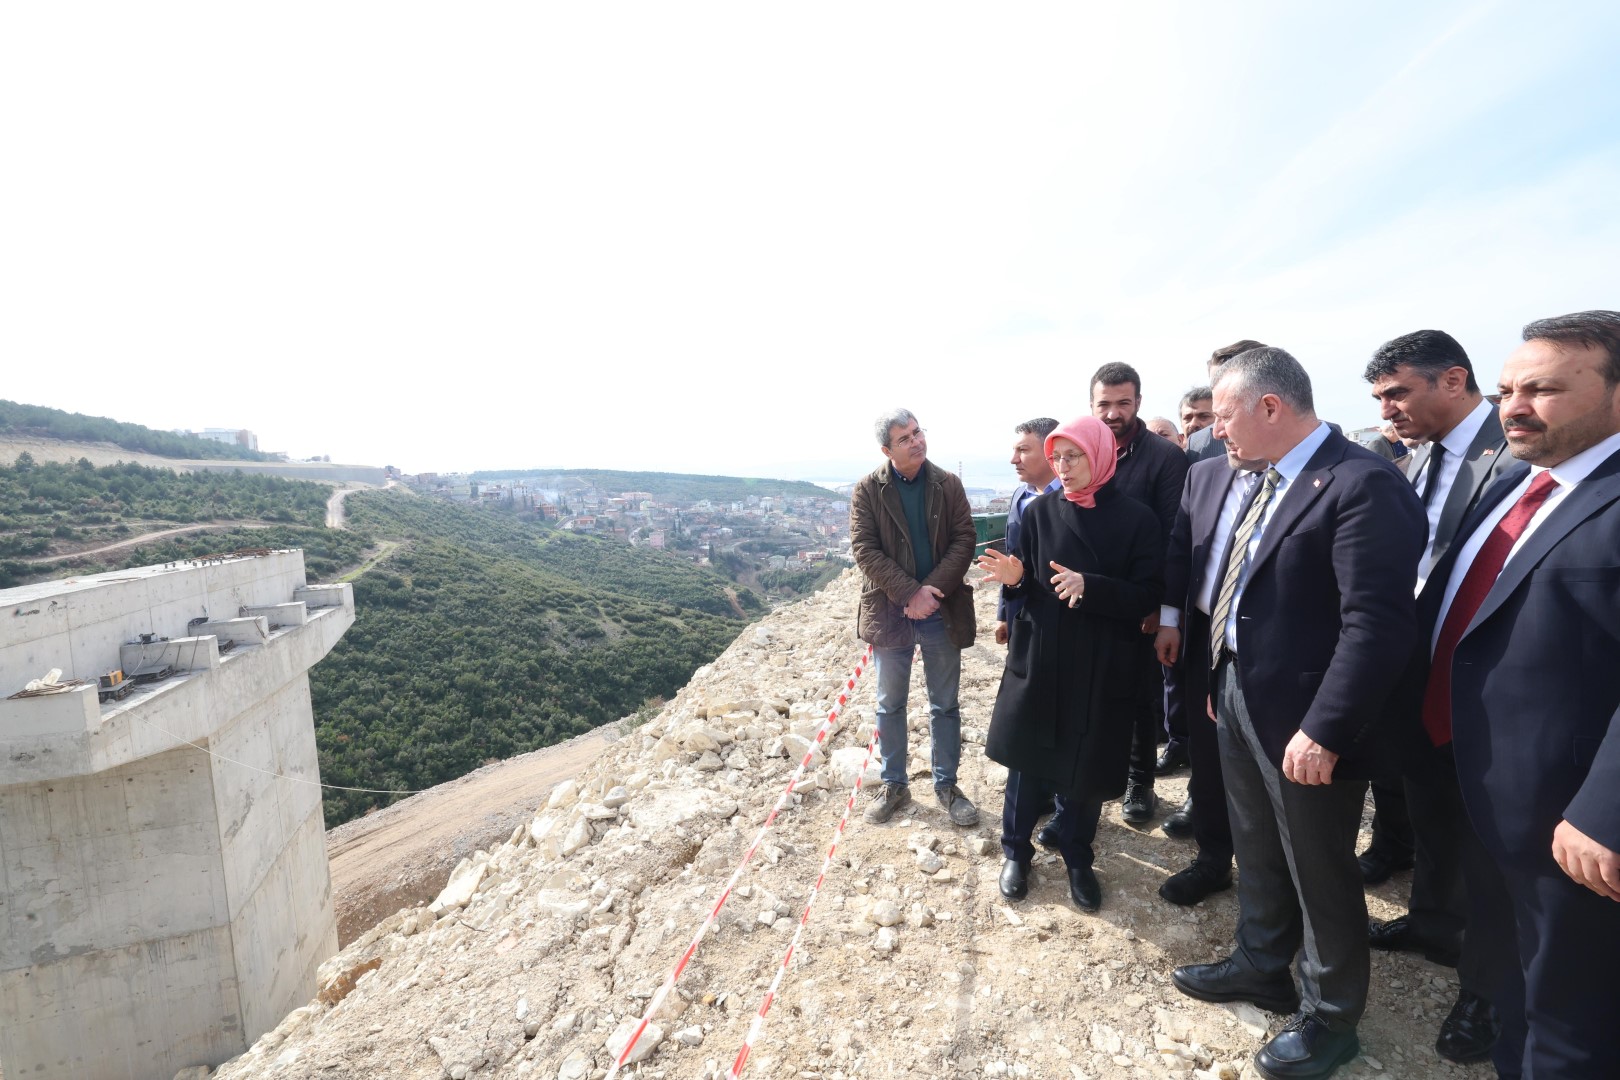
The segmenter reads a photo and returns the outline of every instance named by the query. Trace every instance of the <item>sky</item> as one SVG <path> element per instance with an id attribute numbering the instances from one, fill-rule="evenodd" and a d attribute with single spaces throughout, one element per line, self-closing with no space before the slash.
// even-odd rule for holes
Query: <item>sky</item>
<path id="1" fill-rule="evenodd" d="M 1288 348 L 1312 374 L 1320 414 L 1354 429 L 1377 419 L 1360 370 L 1381 341 L 1428 326 L 1456 335 L 1490 384 L 1530 318 L 1620 304 L 1620 4 L 1375 2 L 1337 6 L 1238 1 L 1227 4 L 370 4 L 10 4 L 0 18 L 0 397 L 167 428 L 248 427 L 265 448 L 418 472 L 550 465 L 850 480 L 879 462 L 872 418 L 903 404 L 929 428 L 932 458 L 983 485 L 1012 485 L 1004 454 L 1018 420 L 1086 412 L 1090 372 L 1117 359 L 1142 373 L 1145 415 L 1170 415 L 1213 349 L 1245 337 Z"/>

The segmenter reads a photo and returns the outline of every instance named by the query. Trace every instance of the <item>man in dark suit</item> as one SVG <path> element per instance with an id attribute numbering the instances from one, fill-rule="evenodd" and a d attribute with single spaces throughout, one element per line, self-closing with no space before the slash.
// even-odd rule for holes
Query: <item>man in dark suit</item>
<path id="1" fill-rule="evenodd" d="M 1228 452 L 1221 461 L 1199 461 L 1190 470 L 1170 539 L 1166 568 L 1166 592 L 1155 649 L 1161 663 L 1178 671 L 1176 711 L 1186 718 L 1189 755 L 1192 768 L 1184 814 L 1188 814 L 1190 831 L 1198 846 L 1192 865 L 1170 876 L 1160 887 L 1160 896 L 1173 903 L 1190 906 L 1231 885 L 1232 843 L 1216 728 L 1208 714 L 1210 619 L 1215 599 L 1214 586 L 1224 572 L 1225 542 L 1231 535 L 1245 505 L 1260 487 L 1260 474 L 1271 464 L 1264 460 L 1240 460 Z"/>
<path id="2" fill-rule="evenodd" d="M 1238 458 L 1273 462 L 1234 530 L 1214 597 L 1210 621 L 1213 699 L 1239 879 L 1240 912 L 1234 953 L 1222 962 L 1176 968 L 1173 981 L 1189 996 L 1215 1001 L 1247 1000 L 1274 1011 L 1300 1011 L 1255 1056 L 1256 1069 L 1269 1080 L 1325 1077 L 1360 1053 L 1356 1029 L 1366 1004 L 1370 972 L 1365 901 L 1355 849 L 1368 777 L 1390 772 L 1397 740 L 1380 726 L 1391 716 L 1390 699 L 1417 639 L 1412 583 L 1426 538 L 1421 502 L 1397 468 L 1334 432 L 1315 416 L 1309 377 L 1296 359 L 1281 349 L 1259 347 L 1226 361 L 1214 385 L 1215 433 Z M 1303 995 L 1297 993 L 1289 970 L 1297 953 Z"/>
<path id="3" fill-rule="evenodd" d="M 1186 451 L 1190 462 L 1195 463 L 1199 461 L 1224 457 L 1225 449 L 1220 439 L 1216 438 L 1212 424 L 1189 435 Z M 1245 339 L 1215 350 L 1205 364 L 1212 385 L 1221 367 L 1230 359 L 1250 349 L 1264 347 L 1260 342 L 1250 339 Z"/>
<path id="4" fill-rule="evenodd" d="M 1497 999 L 1504 1029 L 1493 1058 L 1501 1076 L 1567 1080 L 1614 1076 L 1619 1055 L 1614 1027 L 1620 1012 L 1620 698 L 1620 403 L 1620 311 L 1589 311 L 1530 323 L 1500 376 L 1500 415 L 1510 451 L 1521 462 L 1492 486 L 1460 527 L 1451 549 L 1435 564 L 1420 602 L 1420 618 L 1431 631 L 1432 662 L 1423 709 L 1424 726 L 1439 742 L 1450 730 L 1463 800 L 1480 839 L 1503 875 L 1516 918 L 1519 965 Z"/>
<path id="5" fill-rule="evenodd" d="M 1408 914 L 1385 923 L 1369 923 L 1370 944 L 1375 948 L 1412 950 L 1459 969 L 1460 996 L 1440 1029 L 1436 1047 L 1441 1056 L 1457 1062 L 1487 1058 L 1499 1032 L 1491 997 L 1511 961 L 1511 911 L 1504 891 L 1465 815 L 1450 746 L 1420 739 L 1400 776 L 1371 784 L 1376 808 L 1371 846 L 1359 858 L 1364 880 L 1373 885 L 1415 861 Z M 1429 540 L 1416 581 L 1420 592 L 1435 560 L 1449 549 L 1463 518 L 1498 474 L 1513 462 L 1495 408 L 1481 395 L 1469 358 L 1460 343 L 1443 331 L 1421 330 L 1388 341 L 1375 352 L 1363 374 L 1396 438 L 1421 442 L 1406 473 L 1426 507 Z"/>

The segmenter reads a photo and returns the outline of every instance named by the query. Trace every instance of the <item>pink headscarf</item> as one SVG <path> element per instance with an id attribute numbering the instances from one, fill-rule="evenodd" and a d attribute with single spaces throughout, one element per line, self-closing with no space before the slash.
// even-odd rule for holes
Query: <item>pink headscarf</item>
<path id="1" fill-rule="evenodd" d="M 1095 494 L 1114 474 L 1116 467 L 1116 445 L 1112 430 L 1100 420 L 1090 415 L 1082 415 L 1056 428 L 1045 438 L 1044 451 L 1049 460 L 1053 455 L 1054 440 L 1061 437 L 1074 441 L 1087 458 L 1092 469 L 1091 484 L 1077 491 L 1064 490 L 1064 498 L 1086 508 L 1095 506 Z"/>

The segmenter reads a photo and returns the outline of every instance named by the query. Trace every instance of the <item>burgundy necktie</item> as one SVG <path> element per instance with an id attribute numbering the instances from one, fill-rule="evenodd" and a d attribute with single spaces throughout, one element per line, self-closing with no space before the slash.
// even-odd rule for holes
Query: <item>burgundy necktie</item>
<path id="1" fill-rule="evenodd" d="M 1543 471 L 1493 528 L 1468 569 L 1453 599 L 1436 643 L 1425 693 L 1422 717 L 1425 728 L 1434 746 L 1442 746 L 1452 739 L 1451 678 L 1454 653 L 1458 643 L 1496 581 L 1510 552 L 1538 510 L 1558 485 L 1549 471 Z"/>

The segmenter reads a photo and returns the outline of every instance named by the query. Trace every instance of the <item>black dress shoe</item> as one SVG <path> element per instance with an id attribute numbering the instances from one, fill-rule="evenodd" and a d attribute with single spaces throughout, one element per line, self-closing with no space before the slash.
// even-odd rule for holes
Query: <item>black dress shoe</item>
<path id="1" fill-rule="evenodd" d="M 1165 834 L 1177 839 L 1190 839 L 1194 836 L 1193 811 L 1193 802 L 1189 796 L 1180 807 L 1166 818 L 1161 827 Z"/>
<path id="2" fill-rule="evenodd" d="M 1461 990 L 1457 1000 L 1440 1029 L 1435 1048 L 1442 1058 L 1459 1063 L 1470 1063 L 1488 1059 L 1501 1033 L 1501 1025 L 1498 1013 L 1490 1002 L 1469 990 Z"/>
<path id="3" fill-rule="evenodd" d="M 1411 922 L 1407 916 L 1401 916 L 1383 923 L 1373 919 L 1368 920 L 1370 946 L 1381 950 L 1421 952 L 1430 962 L 1455 968 L 1460 960 L 1460 942 L 1438 943 L 1419 938 L 1413 930 Z"/>
<path id="4" fill-rule="evenodd" d="M 1325 1022 L 1309 1012 L 1295 1015 L 1256 1055 L 1255 1064 L 1258 1072 L 1268 1080 L 1322 1080 L 1360 1054 L 1360 1044 L 1354 1029 L 1339 1031 L 1330 1030 Z"/>
<path id="5" fill-rule="evenodd" d="M 1213 863 L 1194 860 L 1190 866 L 1166 879 L 1159 888 L 1159 895 L 1169 902 L 1184 906 L 1195 905 L 1217 891 L 1229 889 L 1233 883 L 1230 869 Z"/>
<path id="6" fill-rule="evenodd" d="M 1000 874 L 999 885 L 1001 894 L 1008 899 L 1015 900 L 1023 899 L 1027 895 L 1029 867 L 1013 860 L 1007 859 Z"/>
<path id="7" fill-rule="evenodd" d="M 1170 774 L 1181 768 L 1186 767 L 1189 763 L 1187 748 L 1185 743 L 1178 739 L 1171 739 L 1165 745 L 1156 760 L 1154 768 L 1156 775 L 1163 776 Z"/>
<path id="8" fill-rule="evenodd" d="M 1102 896 L 1099 882 L 1090 866 L 1077 866 L 1068 868 L 1069 889 L 1071 897 L 1078 907 L 1085 911 L 1096 911 L 1100 906 Z"/>
<path id="9" fill-rule="evenodd" d="M 1270 976 L 1248 971 L 1229 958 L 1215 963 L 1177 967 L 1172 974 L 1173 981 L 1179 990 L 1190 997 L 1212 1002 L 1246 1001 L 1270 1012 L 1286 1014 L 1299 1009 L 1300 997 L 1290 974 L 1285 971 Z"/>
<path id="10" fill-rule="evenodd" d="M 1054 851 L 1058 849 L 1060 836 L 1057 826 L 1059 820 L 1055 817 L 1037 831 L 1034 837 L 1035 842 L 1043 847 Z"/>
<path id="11" fill-rule="evenodd" d="M 1156 798 L 1151 781 L 1134 781 L 1129 781 L 1122 804 L 1122 817 L 1129 824 L 1143 824 L 1151 820 L 1156 806 Z"/>
<path id="12" fill-rule="evenodd" d="M 1365 885 L 1371 886 L 1380 884 L 1388 880 L 1393 873 L 1414 868 L 1414 859 L 1411 853 L 1401 856 L 1392 856 L 1372 847 L 1358 857 L 1358 863 Z"/>

